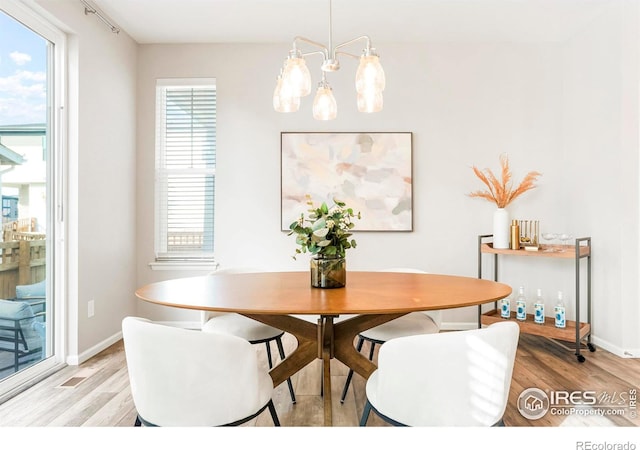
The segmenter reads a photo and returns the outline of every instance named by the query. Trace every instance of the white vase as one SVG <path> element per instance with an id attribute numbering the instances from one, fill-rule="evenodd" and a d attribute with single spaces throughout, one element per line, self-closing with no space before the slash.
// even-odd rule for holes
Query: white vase
<path id="1" fill-rule="evenodd" d="M 509 215 L 507 210 L 503 208 L 499 208 L 494 211 L 493 218 L 493 248 L 500 249 L 506 249 L 510 248 L 510 230 Z"/>

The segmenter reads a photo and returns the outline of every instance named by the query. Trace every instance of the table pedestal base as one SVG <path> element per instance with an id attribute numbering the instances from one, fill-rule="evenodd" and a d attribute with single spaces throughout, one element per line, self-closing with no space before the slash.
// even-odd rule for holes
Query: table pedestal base
<path id="1" fill-rule="evenodd" d="M 317 358 L 323 360 L 323 378 L 324 426 L 332 426 L 332 410 L 331 387 L 330 360 L 334 358 L 340 361 L 366 379 L 376 370 L 376 365 L 355 349 L 354 344 L 355 337 L 361 332 L 405 315 L 405 313 L 360 315 L 335 323 L 336 315 L 320 315 L 316 324 L 293 316 L 242 313 L 246 316 L 292 334 L 298 342 L 297 348 L 269 372 L 276 387 Z"/>

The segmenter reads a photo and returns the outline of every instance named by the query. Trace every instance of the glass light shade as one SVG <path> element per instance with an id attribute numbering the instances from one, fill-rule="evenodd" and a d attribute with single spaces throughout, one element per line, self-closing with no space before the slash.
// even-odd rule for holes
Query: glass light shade
<path id="1" fill-rule="evenodd" d="M 274 91 L 273 98 L 273 106 L 275 111 L 280 112 L 294 112 L 298 111 L 300 104 L 300 98 L 292 95 L 290 90 L 283 86 L 282 78 L 278 76 L 276 87 Z"/>
<path id="2" fill-rule="evenodd" d="M 383 109 L 383 96 L 381 92 L 376 92 L 370 91 L 362 94 L 358 93 L 357 96 L 357 101 L 358 111 L 367 113 L 378 112 Z"/>
<path id="3" fill-rule="evenodd" d="M 377 55 L 364 55 L 360 57 L 360 61 L 356 75 L 356 90 L 360 95 L 366 91 L 372 91 L 382 92 L 385 87 L 385 75 Z"/>
<path id="4" fill-rule="evenodd" d="M 295 97 L 303 97 L 310 94 L 311 90 L 311 76 L 305 61 L 303 58 L 294 57 L 287 59 L 282 77 L 284 85 L 289 87 Z"/>
<path id="5" fill-rule="evenodd" d="M 317 91 L 313 105 L 313 117 L 317 120 L 331 120 L 336 118 L 337 114 L 337 105 L 331 88 L 327 86 L 320 86 Z"/>

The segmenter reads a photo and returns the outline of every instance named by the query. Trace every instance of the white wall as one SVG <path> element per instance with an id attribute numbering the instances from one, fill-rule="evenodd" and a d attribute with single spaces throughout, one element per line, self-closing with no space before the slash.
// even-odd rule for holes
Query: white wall
<path id="1" fill-rule="evenodd" d="M 481 187 L 470 166 L 497 168 L 500 153 L 508 152 L 517 182 L 531 169 L 543 172 L 538 188 L 523 195 L 509 209 L 513 218 L 541 220 L 541 229 L 593 237 L 594 331 L 600 342 L 619 354 L 624 349 L 640 349 L 637 331 L 637 219 L 638 210 L 637 101 L 628 102 L 628 97 L 637 99 L 637 44 L 622 39 L 637 32 L 636 5 L 626 4 L 636 15 L 630 17 L 619 2 L 565 43 L 527 44 L 460 44 L 405 45 L 377 43 L 388 80 L 383 113 L 368 115 L 356 113 L 353 83 L 355 64 L 346 59 L 340 72 L 330 77 L 338 104 L 338 119 L 324 124 L 311 119 L 311 98 L 304 99 L 300 112 L 290 115 L 274 113 L 270 104 L 276 74 L 288 49 L 287 45 L 141 45 L 138 63 L 138 285 L 178 276 L 198 275 L 198 272 L 153 272 L 148 265 L 153 257 L 152 227 L 153 219 L 153 89 L 155 77 L 217 77 L 218 94 L 218 166 L 216 204 L 216 258 L 224 266 L 240 265 L 280 270 L 308 270 L 305 257 L 293 262 L 294 240 L 279 230 L 280 208 L 279 136 L 281 131 L 412 131 L 414 147 L 414 231 L 410 233 L 357 233 L 358 249 L 348 251 L 348 269 L 355 270 L 409 265 L 433 272 L 470 276 L 477 276 L 477 234 L 491 233 L 492 204 L 464 195 Z M 527 260 L 502 264 L 500 278 L 514 287 L 524 285 L 531 296 L 539 286 L 549 296 L 562 289 L 572 302 L 574 266 L 569 261 Z M 171 310 L 139 302 L 138 314 L 165 320 L 198 320 L 195 312 Z M 475 321 L 476 308 L 446 312 L 445 320 L 459 325 Z M 621 70 L 629 70 L 622 81 Z M 622 238 L 623 224 L 629 227 Z"/>
<path id="2" fill-rule="evenodd" d="M 124 33 L 114 34 L 94 16 L 84 14 L 84 8 L 80 2 L 39 0 L 39 4 L 52 14 L 69 36 L 69 101 L 67 107 L 69 118 L 69 168 L 67 180 L 69 197 L 67 206 L 68 220 L 69 273 L 68 286 L 68 361 L 76 362 L 90 356 L 120 333 L 122 318 L 136 310 L 131 294 L 135 290 L 136 214 L 135 204 L 136 61 L 137 44 Z M 87 318 L 87 303 L 91 299 L 95 300 L 95 317 Z"/>
<path id="3" fill-rule="evenodd" d="M 566 169 L 561 195 L 565 204 L 566 226 L 594 236 L 594 293 L 594 333 L 603 345 L 613 345 L 619 350 L 630 349 L 636 356 L 640 356 L 640 338 L 637 325 L 640 321 L 638 277 L 638 226 L 639 222 L 638 183 L 638 79 L 638 2 L 617 2 L 604 14 L 591 23 L 588 29 L 576 34 L 563 48 L 563 152 L 561 163 Z"/>

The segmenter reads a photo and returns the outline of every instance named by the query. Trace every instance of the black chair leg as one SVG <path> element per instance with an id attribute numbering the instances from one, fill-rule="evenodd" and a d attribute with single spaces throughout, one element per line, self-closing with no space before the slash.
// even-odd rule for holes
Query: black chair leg
<path id="1" fill-rule="evenodd" d="M 280 428 L 280 422 L 274 405 L 273 400 L 270 400 L 268 404 L 268 408 L 275 426 Z"/>
<path id="2" fill-rule="evenodd" d="M 321 373 L 320 380 L 321 384 L 320 389 L 320 396 L 323 397 L 324 393 L 324 362 L 325 361 L 321 360 Z"/>
<path id="3" fill-rule="evenodd" d="M 137 415 L 135 420 L 134 427 L 141 427 L 141 422 L 139 416 Z"/>
<path id="4" fill-rule="evenodd" d="M 270 342 L 265 342 L 267 352 L 267 356 L 269 369 L 273 369 L 273 362 L 271 353 Z M 283 346 L 280 336 L 276 340 L 277 345 L 280 357 L 283 361 L 285 359 L 285 355 Z M 296 403 L 295 393 L 294 392 L 292 382 L 288 377 L 287 382 L 291 397 L 292 403 Z"/>
<path id="5" fill-rule="evenodd" d="M 265 342 L 267 354 L 269 369 L 272 369 L 273 367 L 271 352 L 269 341 Z"/>
<path id="6" fill-rule="evenodd" d="M 342 403 L 344 403 L 348 389 L 354 373 L 353 369 L 350 369 L 344 386 L 340 401 Z M 362 338 L 360 335 L 356 346 L 356 351 L 360 352 L 363 346 L 364 340 L 363 336 Z"/>
<path id="7" fill-rule="evenodd" d="M 280 337 L 276 338 L 276 342 L 281 360 L 284 360 L 286 356 L 285 355 L 283 346 L 282 341 Z M 294 404 L 296 403 L 296 399 L 291 379 L 289 378 L 288 377 L 287 382 L 292 402 Z"/>
<path id="8" fill-rule="evenodd" d="M 367 400 L 364 407 L 363 414 L 361 418 L 359 426 L 363 427 L 366 426 L 368 419 L 372 406 L 368 400 Z"/>
<path id="9" fill-rule="evenodd" d="M 352 378 L 354 373 L 353 369 L 350 369 L 344 386 L 340 400 L 341 403 L 344 403 L 351 381 Z"/>

